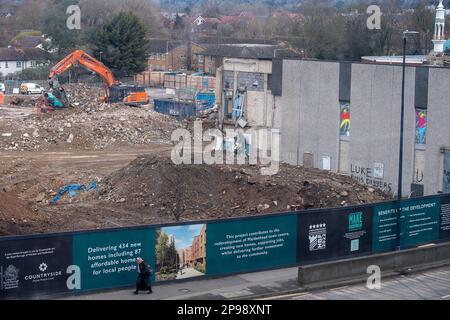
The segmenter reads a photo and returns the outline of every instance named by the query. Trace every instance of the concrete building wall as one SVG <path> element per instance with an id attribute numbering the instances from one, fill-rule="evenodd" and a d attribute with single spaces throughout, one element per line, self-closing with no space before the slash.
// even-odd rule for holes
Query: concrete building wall
<path id="1" fill-rule="evenodd" d="M 265 92 L 247 91 L 245 106 L 246 106 L 246 113 L 248 124 L 253 127 L 257 127 L 264 126 L 267 114 L 266 109 L 266 96 Z"/>
<path id="2" fill-rule="evenodd" d="M 229 90 L 235 94 L 238 89 L 246 88 L 244 107 L 245 118 L 249 126 L 255 128 L 274 128 L 279 129 L 281 125 L 281 117 L 279 109 L 276 105 L 276 100 L 269 88 L 268 83 L 269 76 L 272 72 L 272 61 L 265 60 L 249 59 L 224 58 L 223 71 L 223 82 L 222 89 Z M 221 106 L 227 111 L 224 113 L 231 113 L 230 107 Z"/>
<path id="3" fill-rule="evenodd" d="M 281 101 L 281 124 L 281 140 L 282 160 L 292 164 L 304 165 L 304 154 L 312 154 L 314 167 L 323 169 L 323 157 L 329 158 L 331 162 L 331 170 L 338 171 L 339 148 L 339 64 L 310 61 L 285 61 L 283 68 L 283 93 Z"/>
<path id="4" fill-rule="evenodd" d="M 380 188 L 386 191 L 396 193 L 398 177 L 400 122 L 402 67 L 395 66 L 353 64 L 352 69 L 352 81 L 350 105 L 351 111 L 350 148 L 349 152 L 350 164 L 350 175 L 360 182 Z M 407 68 L 406 72 L 405 93 L 405 116 L 404 139 L 403 172 L 403 194 L 408 197 L 411 187 L 413 173 L 415 126 L 414 92 L 415 82 L 415 68 Z M 382 163 L 383 177 L 377 177 L 374 173 L 376 166 L 380 167 Z"/>
<path id="5" fill-rule="evenodd" d="M 443 190 L 443 170 L 444 154 L 439 151 L 443 148 L 450 149 L 450 112 L 448 107 L 450 99 L 450 70 L 446 69 L 435 68 L 430 70 L 429 79 L 428 108 L 428 118 L 427 141 L 426 146 L 424 178 L 425 194 L 434 194 Z"/>
<path id="6" fill-rule="evenodd" d="M 399 148 L 401 92 L 402 70 L 401 66 L 358 64 L 351 64 L 350 99 L 350 135 L 345 140 L 341 140 L 339 131 L 340 111 L 339 90 L 343 76 L 338 63 L 329 62 L 285 60 L 283 64 L 282 95 L 279 99 L 279 109 L 281 128 L 281 158 L 284 162 L 324 169 L 323 159 L 330 161 L 331 171 L 350 174 L 356 181 L 397 194 Z M 428 124 L 428 130 L 425 161 L 423 155 L 417 155 L 415 143 L 415 100 L 416 68 L 408 67 L 406 71 L 405 93 L 405 117 L 403 167 L 403 196 L 410 196 L 411 184 L 416 183 L 415 170 L 424 167 L 425 176 L 422 183 L 426 184 L 425 194 L 435 193 L 442 186 L 443 156 L 439 153 L 440 147 L 447 145 L 450 149 L 450 129 L 442 135 L 443 128 L 448 128 L 450 123 L 443 101 L 450 101 L 450 91 L 442 90 L 450 85 L 450 70 L 440 69 L 433 69 L 430 75 L 430 82 Z M 447 76 L 446 81 L 441 80 Z"/>
<path id="7" fill-rule="evenodd" d="M 224 70 L 235 71 L 245 72 L 252 73 L 257 73 L 272 74 L 272 61 L 267 60 L 247 59 L 228 58 L 224 58 L 223 62 Z"/>
<path id="8" fill-rule="evenodd" d="M 285 60 L 283 64 L 283 84 L 282 86 L 283 94 L 280 99 L 281 108 L 281 144 L 280 148 L 281 152 L 281 161 L 294 165 L 299 165 L 299 156 L 298 152 L 300 137 L 300 127 L 299 123 L 300 119 L 300 106 L 301 96 L 300 92 L 302 75 L 299 71 L 301 63 L 303 62 L 291 60 Z"/>

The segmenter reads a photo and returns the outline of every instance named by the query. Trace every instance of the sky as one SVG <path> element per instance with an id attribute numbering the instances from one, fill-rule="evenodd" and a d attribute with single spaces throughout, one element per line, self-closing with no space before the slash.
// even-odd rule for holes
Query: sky
<path id="1" fill-rule="evenodd" d="M 192 245 L 192 241 L 194 237 L 200 234 L 203 224 L 199 224 L 197 225 L 193 225 L 181 226 L 162 228 L 162 231 L 170 236 L 173 236 L 175 239 L 176 250 L 184 249 Z"/>

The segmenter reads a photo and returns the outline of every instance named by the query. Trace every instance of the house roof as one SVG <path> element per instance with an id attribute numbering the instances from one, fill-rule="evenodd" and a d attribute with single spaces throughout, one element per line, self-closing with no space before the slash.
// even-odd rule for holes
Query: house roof
<path id="1" fill-rule="evenodd" d="M 16 48 L 10 47 L 12 48 L 0 48 L 0 61 L 20 61 L 39 60 L 46 60 L 46 52 L 38 48 Z"/>
<path id="2" fill-rule="evenodd" d="M 11 42 L 11 45 L 18 47 L 25 48 L 34 48 L 43 43 L 44 42 L 44 38 L 40 36 L 26 36 L 15 40 Z"/>
<path id="3" fill-rule="evenodd" d="M 173 50 L 181 46 L 186 45 L 186 41 L 176 40 L 154 39 L 152 39 L 148 42 L 150 43 L 149 50 L 150 53 L 160 53 L 164 54 Z M 202 47 L 204 46 L 194 43 L 191 44 Z"/>
<path id="4" fill-rule="evenodd" d="M 206 56 L 213 56 L 235 58 L 258 59 L 267 59 L 271 60 L 277 57 L 293 57 L 297 55 L 294 52 L 276 45 L 262 44 L 221 44 L 219 45 L 213 45 L 209 46 L 204 50 L 198 54 Z"/>
<path id="5" fill-rule="evenodd" d="M 396 64 L 400 65 L 403 64 L 403 56 L 362 56 L 361 59 L 363 63 L 369 63 L 390 64 Z M 408 65 L 422 65 L 427 63 L 428 59 L 428 57 L 424 55 L 406 55 L 405 58 L 405 63 Z"/>
<path id="6" fill-rule="evenodd" d="M 172 40 L 158 39 L 151 39 L 149 42 L 149 52 L 154 53 L 166 53 L 184 44 L 183 41 Z"/>

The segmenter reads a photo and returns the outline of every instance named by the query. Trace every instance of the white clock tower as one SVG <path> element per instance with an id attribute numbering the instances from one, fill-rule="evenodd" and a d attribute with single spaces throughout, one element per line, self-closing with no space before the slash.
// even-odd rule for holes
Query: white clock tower
<path id="1" fill-rule="evenodd" d="M 445 9 L 443 5 L 443 0 L 439 0 L 439 4 L 436 9 L 435 30 L 433 39 L 434 47 L 434 51 L 437 55 L 444 52 L 444 45 L 446 41 L 444 33 L 445 29 Z"/>

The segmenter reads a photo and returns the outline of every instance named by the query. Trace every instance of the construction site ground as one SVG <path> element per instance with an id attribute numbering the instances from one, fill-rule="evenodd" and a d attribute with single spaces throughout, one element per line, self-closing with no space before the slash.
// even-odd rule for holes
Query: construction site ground
<path id="1" fill-rule="evenodd" d="M 348 177 L 314 169 L 308 169 L 282 164 L 278 174 L 271 176 L 262 176 L 258 166 L 216 165 L 189 165 L 175 166 L 169 157 L 173 146 L 169 140 L 174 129 L 190 127 L 189 121 L 178 122 L 173 118 L 153 112 L 151 105 L 138 108 L 118 104 L 110 105 L 98 102 L 96 98 L 101 95 L 101 89 L 78 85 L 72 85 L 66 88 L 75 107 L 42 114 L 36 112 L 36 101 L 39 97 L 7 97 L 7 104 L 0 107 L 0 236 L 67 231 L 87 230 L 161 223 L 262 215 L 267 213 L 353 205 L 388 200 L 390 196 L 379 191 L 359 184 Z M 88 184 L 97 182 L 97 189 L 86 191 L 80 190 L 74 197 L 64 194 L 55 204 L 51 201 L 62 187 L 73 184 Z"/>

